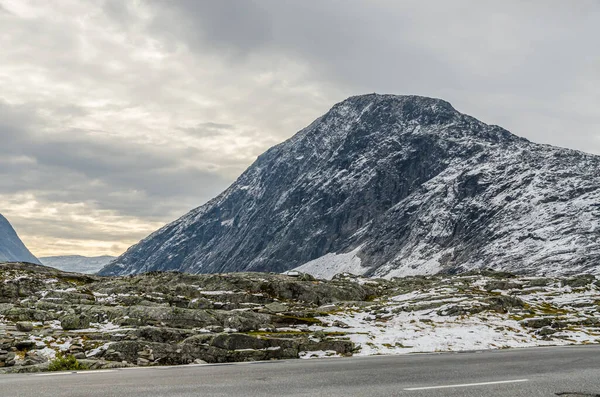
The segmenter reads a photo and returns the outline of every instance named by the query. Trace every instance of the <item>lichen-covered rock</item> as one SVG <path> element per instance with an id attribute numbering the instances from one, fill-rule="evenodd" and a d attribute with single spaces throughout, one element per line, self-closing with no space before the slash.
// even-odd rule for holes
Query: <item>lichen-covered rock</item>
<path id="1" fill-rule="evenodd" d="M 90 324 L 90 321 L 88 317 L 81 315 L 68 315 L 61 318 L 60 323 L 61 327 L 65 330 L 77 330 L 89 328 Z"/>
<path id="2" fill-rule="evenodd" d="M 585 274 L 584 275 L 580 275 L 570 278 L 563 279 L 560 283 L 564 286 L 569 286 L 573 288 L 578 288 L 585 287 L 595 282 L 595 278 L 593 275 Z"/>
<path id="3" fill-rule="evenodd" d="M 21 332 L 31 332 L 33 329 L 34 328 L 32 323 L 30 322 L 17 322 L 15 325 L 17 330 Z"/>
<path id="4" fill-rule="evenodd" d="M 264 306 L 264 307 L 268 312 L 275 313 L 280 313 L 289 310 L 289 307 L 285 304 L 278 302 L 274 302 Z"/>
<path id="5" fill-rule="evenodd" d="M 491 310 L 500 313 L 506 313 L 516 308 L 521 309 L 525 307 L 525 303 L 517 297 L 510 296 L 504 295 L 499 296 L 493 296 L 486 299 L 485 301 L 489 306 L 488 310 Z"/>
<path id="6" fill-rule="evenodd" d="M 220 319 L 224 327 L 236 330 L 240 332 L 246 332 L 271 327 L 272 322 L 271 320 L 271 316 L 259 313 L 249 312 L 226 312 L 220 311 L 215 313 Z"/>
<path id="7" fill-rule="evenodd" d="M 535 318 L 527 319 L 522 322 L 524 326 L 531 328 L 539 329 L 545 327 L 551 326 L 555 320 L 552 318 L 544 317 L 546 318 Z"/>

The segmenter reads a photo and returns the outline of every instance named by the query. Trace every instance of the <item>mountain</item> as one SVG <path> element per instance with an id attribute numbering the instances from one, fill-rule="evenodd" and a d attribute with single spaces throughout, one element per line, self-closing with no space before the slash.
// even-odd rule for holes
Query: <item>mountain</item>
<path id="1" fill-rule="evenodd" d="M 395 276 L 444 272 L 454 273 L 484 267 L 529 274 L 600 273 L 600 156 L 530 142 L 494 125 L 488 125 L 456 110 L 446 101 L 425 97 L 369 94 L 350 98 L 340 103 L 290 139 L 266 151 L 221 195 L 157 231 L 131 248 L 99 273 L 106 275 L 130 274 L 158 270 L 175 270 L 194 273 L 253 271 L 280 272 L 296 268 L 326 277 L 345 270 L 372 276 Z"/>
<path id="2" fill-rule="evenodd" d="M 43 265 L 55 268 L 63 271 L 90 274 L 94 274 L 117 257 L 111 256 L 106 256 L 88 257 L 77 255 L 72 255 L 68 256 L 59 256 L 43 257 L 39 258 Z"/>
<path id="3" fill-rule="evenodd" d="M 26 262 L 36 264 L 40 264 L 39 260 L 30 252 L 20 239 L 10 223 L 1 213 L 0 215 L 0 262 Z"/>

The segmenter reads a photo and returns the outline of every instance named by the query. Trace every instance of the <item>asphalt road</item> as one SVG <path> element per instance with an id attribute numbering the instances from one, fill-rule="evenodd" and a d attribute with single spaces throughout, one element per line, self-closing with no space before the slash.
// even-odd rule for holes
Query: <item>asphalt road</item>
<path id="1" fill-rule="evenodd" d="M 367 357 L 309 360 L 296 360 L 214 365 L 145 368 L 73 373 L 54 373 L 19 375 L 0 375 L 0 397 L 62 397 L 85 396 L 133 397 L 250 396 L 345 396 L 506 396 L 515 397 L 600 395 L 600 345 L 549 348 L 520 349 L 478 352 Z"/>

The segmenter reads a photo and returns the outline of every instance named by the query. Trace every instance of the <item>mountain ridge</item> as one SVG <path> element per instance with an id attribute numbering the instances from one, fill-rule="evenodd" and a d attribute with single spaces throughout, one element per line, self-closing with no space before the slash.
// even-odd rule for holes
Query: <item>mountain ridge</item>
<path id="1" fill-rule="evenodd" d="M 31 253 L 21 240 L 8 220 L 0 213 L 0 262 L 24 262 L 36 264 L 41 264 L 37 258 Z"/>
<path id="2" fill-rule="evenodd" d="M 286 271 L 331 254 L 341 254 L 361 248 L 356 254 L 366 275 L 383 276 L 430 273 L 441 271 L 457 272 L 482 267 L 493 267 L 528 273 L 599 271 L 595 264 L 600 256 L 599 215 L 594 205 L 600 198 L 600 157 L 572 150 L 533 143 L 498 126 L 488 125 L 458 111 L 445 101 L 428 97 L 368 94 L 351 97 L 333 106 L 331 110 L 288 140 L 267 150 L 227 189 L 214 199 L 160 229 L 134 246 L 99 273 L 104 275 L 128 274 L 154 270 L 175 270 L 199 273 L 238 271 Z M 553 224 L 562 210 L 563 218 L 556 224 L 555 237 L 541 221 Z"/>
<path id="3" fill-rule="evenodd" d="M 61 255 L 59 256 L 40 257 L 39 260 L 43 265 L 55 268 L 64 271 L 91 274 L 95 273 L 117 257 L 114 256 L 105 255 L 90 257 L 79 255 Z"/>

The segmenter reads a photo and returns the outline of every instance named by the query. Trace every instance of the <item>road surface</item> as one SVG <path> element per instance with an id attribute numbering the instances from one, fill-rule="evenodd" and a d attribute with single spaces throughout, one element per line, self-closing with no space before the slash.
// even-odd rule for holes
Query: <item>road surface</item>
<path id="1" fill-rule="evenodd" d="M 448 396 L 496 396 L 525 397 L 548 396 L 600 396 L 600 345 L 583 346 L 522 349 L 477 352 L 321 359 L 315 360 L 295 360 L 211 365 L 141 368 L 73 373 L 59 373 L 0 375 L 0 396 L 5 397 L 181 397 L 214 396 L 325 396 L 329 397 L 348 396 Z"/>

